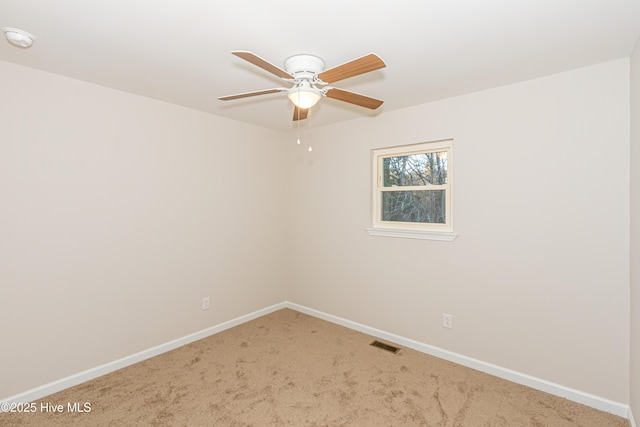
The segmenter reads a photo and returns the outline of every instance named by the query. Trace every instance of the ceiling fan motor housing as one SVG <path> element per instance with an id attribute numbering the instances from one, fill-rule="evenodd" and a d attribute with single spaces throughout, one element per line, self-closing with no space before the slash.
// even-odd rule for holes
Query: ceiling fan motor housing
<path id="1" fill-rule="evenodd" d="M 312 79 L 317 74 L 324 71 L 325 64 L 322 59 L 313 55 L 303 54 L 292 56 L 285 60 L 285 70 L 290 74 L 297 78 L 308 79 Z"/>

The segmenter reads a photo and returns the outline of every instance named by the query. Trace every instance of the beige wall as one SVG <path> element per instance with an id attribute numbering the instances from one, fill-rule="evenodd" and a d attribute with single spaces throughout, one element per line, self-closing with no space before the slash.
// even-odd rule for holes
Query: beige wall
<path id="1" fill-rule="evenodd" d="M 295 252 L 290 300 L 299 304 L 605 398 L 624 403 L 629 401 L 629 64 L 628 58 L 504 87 L 391 112 L 376 117 L 312 129 L 313 157 L 296 154 L 296 208 L 292 223 Z M 364 229 L 370 224 L 370 150 L 374 148 L 454 137 L 455 174 L 454 224 L 459 236 L 453 243 L 369 236 Z M 441 327 L 442 313 L 453 314 L 453 330 Z"/>
<path id="2" fill-rule="evenodd" d="M 172 105 L 0 62 L 0 291 L 0 323 L 3 329 L 0 356 L 0 399 L 144 350 L 279 302 L 286 298 L 285 258 L 287 213 L 282 162 L 286 153 L 281 134 L 219 118 Z M 201 311 L 201 297 L 211 296 L 211 310 Z"/>
<path id="3" fill-rule="evenodd" d="M 631 389 L 631 406 L 636 422 L 640 422 L 640 43 L 639 41 L 631 59 L 631 251 L 630 255 L 631 287 L 631 369 L 630 373 Z"/>
<path id="4" fill-rule="evenodd" d="M 0 106 L 0 324 L 5 325 L 0 368 L 0 399 L 286 300 L 616 401 L 629 402 L 629 162 L 629 60 L 621 60 L 364 119 L 310 130 L 302 139 L 313 143 L 314 153 L 287 142 L 288 136 L 171 105 L 0 62 L 0 90 L 5 100 Z M 455 227 L 460 236 L 452 243 L 368 236 L 371 148 L 454 137 L 455 171 Z M 443 311 L 454 315 L 454 330 L 440 326 Z M 212 310 L 200 311 L 201 297 L 212 297 Z M 636 415 L 640 385 L 631 379 Z M 637 291 L 638 266 L 631 265 L 633 290 Z M 252 192 L 230 188 L 233 183 L 256 186 Z M 632 347 L 638 352 L 638 328 L 633 329 Z M 633 186 L 631 200 L 638 204 L 638 188 Z M 638 312 L 636 291 L 632 310 Z M 247 163 L 250 174 L 239 173 Z M 632 165 L 638 169 L 637 149 Z M 637 380 L 639 366 L 631 365 Z M 639 146 L 635 126 L 633 144 Z"/>

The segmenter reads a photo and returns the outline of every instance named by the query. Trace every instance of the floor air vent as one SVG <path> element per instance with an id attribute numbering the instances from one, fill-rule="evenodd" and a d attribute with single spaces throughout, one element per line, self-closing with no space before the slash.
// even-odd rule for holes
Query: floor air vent
<path id="1" fill-rule="evenodd" d="M 394 354 L 398 353 L 400 350 L 400 348 L 391 345 L 375 340 L 369 345 L 390 352 Z"/>

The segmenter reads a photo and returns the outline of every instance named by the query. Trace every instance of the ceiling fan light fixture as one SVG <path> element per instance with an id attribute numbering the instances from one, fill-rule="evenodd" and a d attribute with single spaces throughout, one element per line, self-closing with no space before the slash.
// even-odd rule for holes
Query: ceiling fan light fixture
<path id="1" fill-rule="evenodd" d="M 35 37 L 27 32 L 16 28 L 4 27 L 3 31 L 8 42 L 15 46 L 22 48 L 28 48 L 32 46 Z"/>
<path id="2" fill-rule="evenodd" d="M 312 107 L 320 100 L 321 96 L 321 91 L 317 89 L 310 86 L 300 86 L 289 89 L 288 98 L 299 108 L 303 109 L 307 109 Z"/>

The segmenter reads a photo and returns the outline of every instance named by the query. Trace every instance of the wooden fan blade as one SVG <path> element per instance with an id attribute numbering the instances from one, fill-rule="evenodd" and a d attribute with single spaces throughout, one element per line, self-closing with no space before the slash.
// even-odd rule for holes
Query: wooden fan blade
<path id="1" fill-rule="evenodd" d="M 325 95 L 328 97 L 360 106 L 371 109 L 375 109 L 381 106 L 384 101 L 362 95 L 352 92 L 340 89 L 335 88 L 331 88 L 327 90 Z"/>
<path id="2" fill-rule="evenodd" d="M 324 71 L 318 74 L 319 79 L 326 83 L 331 83 L 368 72 L 387 67 L 383 60 L 374 53 L 369 54 Z"/>
<path id="3" fill-rule="evenodd" d="M 284 88 L 275 88 L 273 89 L 263 90 L 259 91 L 249 92 L 231 95 L 219 97 L 217 98 L 224 101 L 254 96 L 279 92 L 288 90 Z"/>
<path id="4" fill-rule="evenodd" d="M 308 109 L 305 109 L 294 106 L 293 122 L 294 121 L 303 120 L 307 118 L 308 113 Z"/>
<path id="5" fill-rule="evenodd" d="M 281 78 L 286 79 L 295 79 L 292 75 L 283 70 L 251 52 L 247 51 L 232 51 L 231 53 L 261 68 Z"/>

